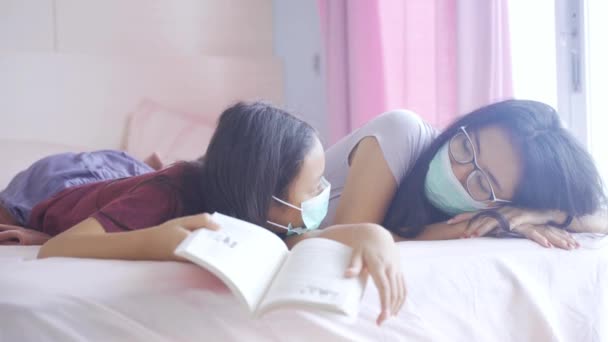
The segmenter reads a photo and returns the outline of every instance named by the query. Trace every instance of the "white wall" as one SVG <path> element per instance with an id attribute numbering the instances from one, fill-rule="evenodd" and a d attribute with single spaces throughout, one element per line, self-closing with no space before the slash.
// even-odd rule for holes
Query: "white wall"
<path id="1" fill-rule="evenodd" d="M 327 141 L 329 135 L 328 120 L 325 97 L 325 83 L 322 76 L 321 65 L 322 42 L 319 13 L 316 0 L 273 0 L 273 15 L 274 49 L 275 55 L 283 60 L 284 70 L 284 80 L 285 88 L 284 95 L 286 108 L 297 113 L 313 125 Z"/>
<path id="2" fill-rule="evenodd" d="M 53 0 L 0 0 L 0 52 L 29 52 L 52 51 L 54 48 L 54 37 Z"/>
<path id="3" fill-rule="evenodd" d="M 282 69 L 284 81 L 282 104 L 313 124 L 324 138 L 328 136 L 328 122 L 325 103 L 324 81 L 321 75 L 320 57 L 322 44 L 317 4 L 316 0 L 132 0 L 126 2 L 121 0 L 0 0 L 0 54 L 6 56 L 15 53 L 54 53 L 96 56 L 121 55 L 151 56 L 168 55 L 255 56 L 266 60 L 273 59 L 272 53 L 284 63 L 276 65 Z M 8 129 L 0 131 L 0 135 L 19 136 L 23 133 Z M 0 105 L 10 102 L 4 91 L 0 96 Z M 8 118 L 6 110 L 0 117 L 6 122 Z M 7 88 L 15 83 L 5 79 Z M 22 117 L 16 110 L 9 110 L 16 115 Z M 17 122 L 28 125 L 23 118 Z M 30 98 L 39 96 L 31 92 Z M 44 108 L 40 112 L 50 112 Z M 32 86 L 24 85 L 20 89 Z"/>
<path id="4" fill-rule="evenodd" d="M 61 0 L 0 0 L 0 52 L 50 52 L 125 55 L 192 55 L 196 54 L 220 56 L 267 56 L 272 54 L 272 0 Z"/>
<path id="5" fill-rule="evenodd" d="M 125 134 L 127 115 L 144 97 L 178 110 L 213 117 L 229 104 L 237 100 L 265 99 L 283 105 L 282 64 L 273 55 L 272 0 L 0 0 L 0 119 L 5 124 L 0 126 L 0 139 L 33 140 L 94 148 L 120 148 Z"/>

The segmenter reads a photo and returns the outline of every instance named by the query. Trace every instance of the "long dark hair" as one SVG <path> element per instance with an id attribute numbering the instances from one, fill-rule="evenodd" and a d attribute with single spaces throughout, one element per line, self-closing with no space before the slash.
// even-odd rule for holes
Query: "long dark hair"
<path id="1" fill-rule="evenodd" d="M 246 103 L 240 102 L 228 108 L 220 115 L 217 126 L 204 155 L 196 160 L 179 162 L 170 167 L 181 167 L 178 178 L 166 175 L 164 170 L 136 185 L 131 191 L 145 185 L 155 186 L 165 191 L 166 196 L 172 196 L 173 207 L 166 213 L 165 220 L 181 216 L 218 212 L 264 226 L 273 195 L 285 199 L 290 184 L 297 175 L 304 159 L 313 146 L 318 134 L 309 124 L 285 111 L 266 103 L 260 102 Z M 136 228 L 127 226 L 122 222 L 104 212 L 98 203 L 98 210 L 116 225 L 126 230 Z M 115 180 L 105 185 L 107 187 L 120 180 Z"/>
<path id="2" fill-rule="evenodd" d="M 185 212 L 218 212 L 261 225 L 265 224 L 269 208 L 273 195 L 285 198 L 290 183 L 297 175 L 304 159 L 313 146 L 317 135 L 316 131 L 307 123 L 283 110 L 262 102 L 246 103 L 240 102 L 226 109 L 220 116 L 217 127 L 204 156 L 195 161 L 188 163 L 185 174 L 187 185 L 183 202 L 194 204 L 186 208 Z M 189 192 L 188 188 L 198 190 Z"/>
<path id="3" fill-rule="evenodd" d="M 430 204 L 424 193 L 425 180 L 430 162 L 440 148 L 464 126 L 469 130 L 475 131 L 490 125 L 497 125 L 505 130 L 522 159 L 523 165 L 523 177 L 513 196 L 511 206 L 540 210 L 547 209 L 563 211 L 572 216 L 578 216 L 592 213 L 605 203 L 602 182 L 591 156 L 567 130 L 560 123 L 559 117 L 553 108 L 543 103 L 526 100 L 507 100 L 480 108 L 458 119 L 442 132 L 421 155 L 409 174 L 402 179 L 386 215 L 383 224 L 386 228 L 399 235 L 410 238 L 419 234 L 426 225 L 449 219 L 447 215 Z"/>

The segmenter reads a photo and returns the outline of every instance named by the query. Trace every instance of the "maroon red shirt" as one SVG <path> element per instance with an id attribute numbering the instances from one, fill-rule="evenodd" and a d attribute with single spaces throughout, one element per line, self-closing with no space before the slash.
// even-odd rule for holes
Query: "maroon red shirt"
<path id="1" fill-rule="evenodd" d="M 191 187 L 183 186 L 183 180 L 184 164 L 177 164 L 166 169 L 134 177 L 98 182 L 66 189 L 45 201 L 40 203 L 33 208 L 28 227 L 35 229 L 54 236 L 70 228 L 88 218 L 95 218 L 107 232 L 116 232 L 146 228 L 158 225 L 166 221 L 184 214 L 183 195 L 182 191 L 194 191 Z M 164 181 L 157 181 L 160 174 L 166 176 Z"/>

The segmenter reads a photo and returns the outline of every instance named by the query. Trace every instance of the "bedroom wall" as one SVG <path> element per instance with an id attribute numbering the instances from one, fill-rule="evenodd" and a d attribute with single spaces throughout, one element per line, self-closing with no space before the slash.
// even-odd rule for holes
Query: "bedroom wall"
<path id="1" fill-rule="evenodd" d="M 46 51 L 98 54 L 208 54 L 222 56 L 241 55 L 245 56 L 258 55 L 272 55 L 272 0 L 53 0 L 0 0 L 0 51 Z"/>
<path id="2" fill-rule="evenodd" d="M 300 114 L 317 128 L 323 137 L 327 139 L 329 132 L 328 126 L 329 122 L 325 98 L 325 82 L 322 70 L 322 42 L 319 13 L 316 0 L 273 0 L 273 26 L 274 52 L 283 62 L 285 102 L 288 107 L 295 112 Z"/>
<path id="3" fill-rule="evenodd" d="M 217 114 L 226 104 L 238 99 L 265 99 L 284 105 L 283 65 L 281 59 L 275 56 L 273 0 L 0 0 L 0 118 L 6 125 L 0 125 L 0 139 L 33 139 L 94 148 L 119 148 L 123 140 L 127 113 L 134 108 L 141 97 L 151 97 L 177 110 Z M 311 101 L 296 101 L 294 87 L 290 87 L 290 102 L 306 116 L 316 110 Z M 279 49 L 282 55 L 291 58 L 283 49 Z"/>

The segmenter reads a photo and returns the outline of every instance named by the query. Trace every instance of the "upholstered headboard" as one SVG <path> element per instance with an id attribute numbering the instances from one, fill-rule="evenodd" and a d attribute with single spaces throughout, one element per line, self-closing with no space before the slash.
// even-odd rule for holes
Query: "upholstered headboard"
<path id="1" fill-rule="evenodd" d="M 192 56 L 172 57 L 108 57 L 67 54 L 0 54 L 0 117 L 3 123 L 0 127 L 0 137 L 15 140 L 32 140 L 94 148 L 123 148 L 128 113 L 134 111 L 142 99 L 148 98 L 181 111 L 207 116 L 212 120 L 225 107 L 236 100 L 261 98 L 281 104 L 282 88 L 280 65 L 276 60 L 269 58 L 254 60 L 249 58 Z"/>
<path id="2" fill-rule="evenodd" d="M 104 57 L 64 54 L 12 54 L 0 56 L 0 134 L 1 139 L 13 141 L 16 147 L 20 141 L 33 141 L 61 146 L 76 146 L 88 149 L 125 149 L 128 115 L 137 109 L 143 99 L 148 98 L 181 112 L 185 112 L 204 117 L 206 122 L 213 123 L 223 108 L 238 100 L 264 99 L 280 104 L 282 96 L 282 86 L 280 64 L 274 59 L 253 60 L 229 57 Z M 20 158 L 21 151 L 9 148 L 1 151 L 3 160 Z"/>

